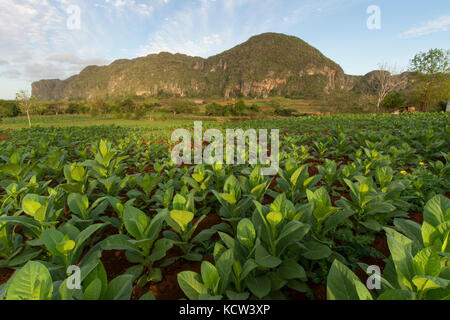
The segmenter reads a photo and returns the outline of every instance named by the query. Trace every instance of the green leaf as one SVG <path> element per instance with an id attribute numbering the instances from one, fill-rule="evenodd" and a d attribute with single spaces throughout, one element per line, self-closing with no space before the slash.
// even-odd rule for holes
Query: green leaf
<path id="1" fill-rule="evenodd" d="M 201 276 L 194 272 L 190 271 L 183 271 L 177 275 L 178 284 L 186 296 L 191 300 L 199 300 L 200 295 L 208 294 L 208 290 L 206 286 L 202 282 Z"/>
<path id="2" fill-rule="evenodd" d="M 368 290 L 361 282 L 357 276 L 348 268 L 338 260 L 335 260 L 329 272 L 327 280 L 327 296 L 328 300 L 373 300 L 372 296 Z"/>
<path id="3" fill-rule="evenodd" d="M 413 292 L 405 290 L 395 289 L 389 289 L 379 296 L 377 300 L 401 301 L 411 300 L 415 300 L 415 296 Z"/>
<path id="4" fill-rule="evenodd" d="M 270 225 L 271 225 L 272 229 L 276 229 L 276 228 L 283 220 L 283 215 L 279 212 L 270 212 L 266 217 L 267 220 Z"/>
<path id="5" fill-rule="evenodd" d="M 223 193 L 221 194 L 220 195 L 221 199 L 222 198 L 231 205 L 233 205 L 237 203 L 237 201 L 234 195 L 233 194 L 229 194 Z"/>
<path id="6" fill-rule="evenodd" d="M 444 222 L 450 220 L 450 199 L 448 199 L 442 195 L 437 195 L 429 201 L 426 205 L 424 209 L 424 221 L 430 224 L 435 227 Z"/>
<path id="7" fill-rule="evenodd" d="M 58 250 L 58 245 L 63 241 L 64 237 L 64 235 L 59 231 L 55 229 L 50 229 L 42 232 L 41 238 L 44 244 L 48 251 L 54 255 L 59 256 L 63 253 Z"/>
<path id="8" fill-rule="evenodd" d="M 139 300 L 146 300 L 150 301 L 148 300 L 152 301 L 156 300 L 156 299 L 153 293 L 152 292 L 148 292 L 142 296 Z"/>
<path id="9" fill-rule="evenodd" d="M 440 259 L 437 253 L 431 248 L 425 248 L 418 253 L 414 258 L 414 266 L 415 274 L 419 275 L 436 277 L 440 275 L 441 270 L 441 266 Z"/>
<path id="10" fill-rule="evenodd" d="M 250 295 L 248 292 L 241 293 L 237 293 L 233 291 L 227 289 L 226 294 L 229 300 L 236 301 L 244 301 L 248 299 Z"/>
<path id="11" fill-rule="evenodd" d="M 10 281 L 6 297 L 6 300 L 51 300 L 53 289 L 53 284 L 51 276 L 47 268 L 43 264 L 34 261 L 30 261 L 21 269 L 16 273 Z"/>
<path id="12" fill-rule="evenodd" d="M 72 240 L 67 240 L 62 242 L 61 242 L 57 244 L 56 248 L 60 253 L 65 254 L 68 252 L 72 251 L 75 247 L 75 242 Z"/>
<path id="13" fill-rule="evenodd" d="M 332 251 L 329 246 L 324 245 L 315 241 L 309 241 L 304 244 L 306 251 L 302 253 L 303 256 L 308 259 L 313 260 L 319 260 L 327 258 L 332 254 Z"/>
<path id="14" fill-rule="evenodd" d="M 126 206 L 124 210 L 123 217 L 124 224 L 126 229 L 130 235 L 136 239 L 141 240 L 145 239 L 148 236 L 145 234 L 150 222 L 150 220 L 145 213 L 138 209 L 130 206 Z"/>
<path id="15" fill-rule="evenodd" d="M 239 222 L 237 229 L 237 238 L 240 243 L 241 243 L 250 250 L 253 248 L 256 237 L 256 232 L 253 223 L 248 219 L 244 219 Z"/>
<path id="16" fill-rule="evenodd" d="M 278 266 L 282 263 L 282 260 L 269 254 L 269 252 L 261 245 L 260 245 L 256 247 L 255 258 L 256 263 L 261 266 L 267 268 L 274 268 Z"/>
<path id="17" fill-rule="evenodd" d="M 447 288 L 450 282 L 450 280 L 445 279 L 437 277 L 425 276 L 415 276 L 412 281 L 417 288 L 419 292 L 424 292 L 435 289 L 441 289 L 439 288 L 445 289 Z"/>
<path id="18" fill-rule="evenodd" d="M 278 270 L 279 275 L 282 279 L 289 280 L 297 279 L 306 281 L 307 279 L 306 273 L 303 267 L 296 262 L 295 260 L 289 259 L 288 260 L 284 260 Z"/>
<path id="19" fill-rule="evenodd" d="M 210 263 L 211 262 L 205 261 L 204 261 L 201 266 L 201 274 L 203 282 L 206 287 L 213 292 L 215 292 L 219 284 L 220 278 L 219 274 L 215 266 Z"/>
<path id="20" fill-rule="evenodd" d="M 109 285 L 106 295 L 106 300 L 129 300 L 131 299 L 133 283 L 133 275 L 122 275 L 112 280 Z"/>
<path id="21" fill-rule="evenodd" d="M 88 285 L 83 294 L 83 299 L 86 300 L 99 300 L 101 296 L 102 290 L 102 281 L 98 278 L 94 280 Z"/>
<path id="22" fill-rule="evenodd" d="M 249 289 L 254 295 L 260 299 L 264 298 L 265 297 L 270 293 L 271 289 L 271 282 L 269 278 L 265 276 L 261 276 L 263 277 L 254 278 L 254 277 L 248 279 L 247 284 Z"/>
<path id="23" fill-rule="evenodd" d="M 78 194 L 74 193 L 71 193 L 68 197 L 68 205 L 71 211 L 77 215 L 84 218 L 87 218 L 87 214 L 89 206 L 89 201 L 87 196 L 85 195 Z"/>
<path id="24" fill-rule="evenodd" d="M 44 198 L 40 196 L 33 194 L 28 194 L 23 198 L 22 203 L 22 208 L 26 214 L 30 215 L 30 216 L 34 217 L 37 213 L 43 206 L 45 202 Z"/>
<path id="25" fill-rule="evenodd" d="M 403 235 L 390 228 L 385 228 L 387 234 L 388 244 L 397 273 L 398 278 L 401 289 L 413 290 L 412 286 L 411 281 L 414 275 L 414 267 L 412 253 L 412 241 Z"/>
<path id="26" fill-rule="evenodd" d="M 172 210 L 170 213 L 170 217 L 178 224 L 183 232 L 186 232 L 188 226 L 192 221 L 194 218 L 194 213 L 188 211 Z"/>
<path id="27" fill-rule="evenodd" d="M 180 194 L 176 194 L 173 201 L 173 206 L 174 210 L 178 210 L 182 211 L 186 209 L 186 204 L 187 200 L 181 195 Z"/>

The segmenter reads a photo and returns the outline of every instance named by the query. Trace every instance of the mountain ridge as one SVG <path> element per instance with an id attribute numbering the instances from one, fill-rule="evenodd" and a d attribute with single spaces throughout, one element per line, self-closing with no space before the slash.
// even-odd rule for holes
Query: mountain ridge
<path id="1" fill-rule="evenodd" d="M 333 89 L 351 90 L 363 76 L 347 76 L 341 67 L 318 50 L 299 38 L 278 33 L 264 33 L 252 37 L 247 41 L 221 53 L 207 58 L 193 57 L 184 54 L 163 52 L 133 59 L 119 59 L 106 66 L 88 66 L 78 74 L 64 80 L 40 80 L 32 84 L 32 94 L 39 100 L 84 100 L 98 94 L 112 96 L 136 95 L 145 96 L 161 96 L 172 95 L 184 97 L 198 97 L 219 96 L 227 98 L 232 97 L 307 96 L 326 94 Z"/>

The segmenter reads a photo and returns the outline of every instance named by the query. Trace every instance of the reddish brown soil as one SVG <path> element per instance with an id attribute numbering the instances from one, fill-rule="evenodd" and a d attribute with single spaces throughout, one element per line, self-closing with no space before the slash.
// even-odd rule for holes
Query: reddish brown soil
<path id="1" fill-rule="evenodd" d="M 270 195 L 266 194 L 263 199 L 262 204 L 263 205 L 269 205 L 273 203 L 274 201 L 274 200 Z"/>
<path id="2" fill-rule="evenodd" d="M 101 258 L 102 263 L 103 263 L 108 276 L 108 280 L 110 281 L 118 276 L 122 274 L 129 268 L 133 266 L 125 257 L 125 251 L 112 250 L 114 251 L 104 251 Z"/>
<path id="3" fill-rule="evenodd" d="M 410 213 L 409 216 L 410 220 L 420 224 L 421 225 L 422 225 L 424 220 L 423 213 L 421 212 L 413 212 L 415 213 Z"/>
<path id="4" fill-rule="evenodd" d="M 311 289 L 314 295 L 314 299 L 320 301 L 326 301 L 327 299 L 327 288 L 325 284 L 314 284 L 308 283 L 309 288 Z M 301 293 L 291 289 L 290 292 L 290 296 L 291 300 L 298 301 L 307 301 L 312 300 L 305 294 L 307 293 Z"/>
<path id="5" fill-rule="evenodd" d="M 0 269 L 0 285 L 1 285 L 5 283 L 8 281 L 15 271 L 11 269 Z"/>
<path id="6" fill-rule="evenodd" d="M 4 133 L 5 134 L 0 134 L 0 141 L 2 141 L 7 140 L 10 136 L 10 134 Z"/>
<path id="7" fill-rule="evenodd" d="M 308 166 L 308 171 L 310 176 L 314 176 L 319 174 L 319 172 L 317 168 L 317 166 L 310 166 L 309 168 Z"/>
<path id="8" fill-rule="evenodd" d="M 389 247 L 388 246 L 386 234 L 382 234 L 375 238 L 374 243 L 370 246 L 375 249 L 386 257 L 389 257 L 390 255 Z M 369 257 L 365 257 L 360 260 L 360 262 L 366 264 L 370 266 L 378 266 L 382 270 L 386 267 L 385 262 L 380 258 Z M 364 283 L 366 283 L 368 279 L 367 273 L 359 267 L 358 267 L 355 272 L 359 279 Z"/>
<path id="9" fill-rule="evenodd" d="M 137 300 L 146 293 L 151 291 L 157 300 L 177 300 L 187 298 L 179 287 L 177 277 L 178 273 L 185 271 L 192 271 L 200 274 L 202 262 L 191 262 L 181 259 L 166 268 L 162 268 L 162 272 L 163 280 L 156 284 L 149 284 L 142 288 L 134 288 L 132 299 Z M 213 259 L 208 256 L 205 260 L 213 263 Z M 171 254 L 169 253 L 167 257 L 179 255 L 178 253 Z"/>
<path id="10" fill-rule="evenodd" d="M 217 225 L 223 222 L 220 216 L 216 213 L 209 213 L 204 220 L 200 223 L 198 227 L 194 233 L 193 237 L 197 236 L 201 231 L 209 229 L 216 225 Z"/>

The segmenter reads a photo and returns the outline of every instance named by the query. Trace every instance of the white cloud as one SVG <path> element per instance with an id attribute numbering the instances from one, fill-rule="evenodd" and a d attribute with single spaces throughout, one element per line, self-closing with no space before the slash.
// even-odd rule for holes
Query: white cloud
<path id="1" fill-rule="evenodd" d="M 1 72 L 0 73 L 0 77 L 4 77 L 10 79 L 16 79 L 20 78 L 21 74 L 21 72 L 15 69 L 11 69 Z"/>
<path id="2" fill-rule="evenodd" d="M 450 28 L 450 15 L 444 15 L 430 21 L 422 23 L 422 25 L 418 27 L 413 28 L 401 34 L 401 36 L 407 38 L 418 37 L 426 35 L 437 32 L 448 31 Z"/>
<path id="3" fill-rule="evenodd" d="M 139 3 L 134 0 L 105 0 L 105 4 L 110 6 L 116 9 L 119 9 L 128 10 L 143 16 L 151 16 L 154 10 L 153 6 L 150 5 L 146 3 Z M 167 3 L 167 0 L 165 0 L 164 3 Z"/>

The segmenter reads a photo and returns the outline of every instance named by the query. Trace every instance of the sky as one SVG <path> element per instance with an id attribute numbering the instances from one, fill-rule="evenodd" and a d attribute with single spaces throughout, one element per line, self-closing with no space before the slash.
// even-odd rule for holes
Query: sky
<path id="1" fill-rule="evenodd" d="M 106 65 L 117 59 L 130 59 L 163 51 L 206 57 L 218 54 L 248 40 L 251 36 L 266 32 L 278 32 L 299 37 L 339 64 L 347 74 L 362 75 L 376 69 L 379 64 L 384 62 L 406 71 L 410 59 L 417 53 L 434 48 L 450 49 L 450 1 L 445 0 L 215 0 L 0 0 L 0 99 L 13 99 L 19 90 L 31 91 L 31 82 L 42 79 L 65 79 L 79 72 L 88 65 Z"/>

